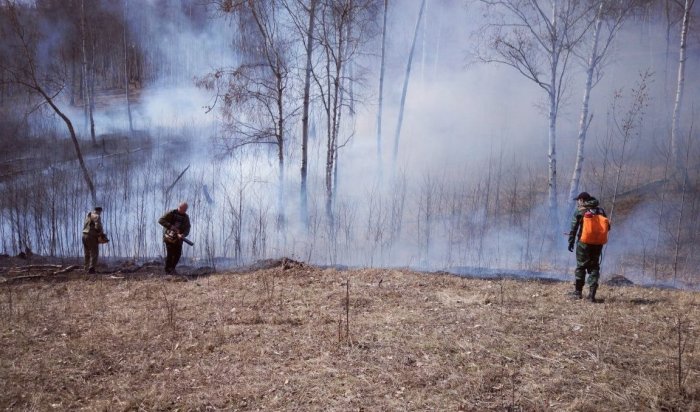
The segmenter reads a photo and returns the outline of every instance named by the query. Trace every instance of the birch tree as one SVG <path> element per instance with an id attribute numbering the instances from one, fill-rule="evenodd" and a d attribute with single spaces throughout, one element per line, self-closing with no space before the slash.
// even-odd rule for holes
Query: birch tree
<path id="1" fill-rule="evenodd" d="M 222 12 L 233 15 L 238 23 L 239 34 L 238 45 L 242 61 L 237 67 L 220 69 L 204 77 L 198 84 L 216 92 L 217 100 L 221 99 L 221 114 L 226 127 L 226 135 L 222 140 L 228 152 L 232 153 L 250 145 L 271 145 L 276 148 L 278 172 L 277 193 L 277 227 L 280 232 L 285 223 L 285 215 L 283 198 L 284 190 L 285 153 L 289 123 L 296 113 L 296 107 L 292 102 L 292 81 L 290 64 L 294 50 L 294 43 L 284 22 L 288 20 L 285 9 L 279 0 L 271 1 L 249 0 L 235 3 L 225 2 L 220 6 Z"/>
<path id="2" fill-rule="evenodd" d="M 383 0 L 383 19 L 381 45 L 381 55 L 378 98 L 377 121 L 377 165 L 380 176 L 382 175 L 382 124 L 383 100 L 385 69 L 386 38 L 388 6 L 388 0 Z"/>
<path id="3" fill-rule="evenodd" d="M 344 96 L 352 96 L 347 92 L 351 83 L 358 82 L 358 78 L 349 76 L 346 67 L 359 51 L 361 47 L 373 33 L 373 23 L 374 9 L 372 0 L 326 0 L 321 2 L 319 13 L 318 39 L 321 50 L 321 60 L 318 65 L 318 69 L 314 69 L 313 76 L 321 95 L 321 101 L 325 115 L 326 125 L 326 148 L 325 181 L 326 199 L 325 206 L 327 219 L 332 229 L 334 220 L 332 210 L 337 172 L 338 150 L 345 145 L 351 136 L 341 136 L 342 115 L 344 111 L 351 111 L 352 102 Z"/>
<path id="4" fill-rule="evenodd" d="M 416 42 L 425 7 L 426 0 L 422 0 L 415 27 L 410 53 L 409 53 L 403 85 L 396 130 L 394 138 L 393 153 L 393 165 L 395 171 L 397 160 L 399 147 L 399 143 L 402 125 L 404 109 L 411 69 L 413 56 L 414 54 Z"/>
<path id="5" fill-rule="evenodd" d="M 302 118 L 302 163 L 301 172 L 302 220 L 304 225 L 308 228 L 308 193 L 307 186 L 308 164 L 309 115 L 312 62 L 312 55 L 314 47 L 313 41 L 315 36 L 313 36 L 315 23 L 317 0 L 311 0 L 309 10 L 309 22 L 307 30 L 306 55 L 306 64 L 304 82 L 303 111 Z"/>
<path id="6" fill-rule="evenodd" d="M 595 85 L 602 77 L 602 67 L 611 45 L 623 22 L 632 8 L 628 6 L 617 4 L 611 8 L 610 1 L 600 0 L 598 4 L 592 36 L 592 40 L 590 48 L 590 54 L 587 60 L 582 104 L 577 136 L 577 145 L 575 162 L 569 192 L 566 211 L 572 211 L 574 206 L 574 197 L 578 194 L 584 159 L 584 151 L 588 128 L 594 116 L 589 109 L 589 104 L 591 92 Z M 602 26 L 605 21 L 605 27 Z"/>
<path id="7" fill-rule="evenodd" d="M 285 6 L 295 24 L 300 37 L 304 41 L 305 59 L 305 64 L 303 72 L 303 78 L 304 88 L 302 100 L 302 115 L 301 119 L 302 127 L 300 182 L 300 215 L 302 223 L 308 230 L 308 154 L 309 126 L 311 102 L 311 76 L 313 68 L 313 55 L 315 44 L 315 39 L 314 32 L 316 21 L 317 7 L 319 0 L 308 0 L 308 7 L 303 0 L 296 0 L 293 4 L 285 3 Z"/>
<path id="8" fill-rule="evenodd" d="M 671 148 L 675 169 L 675 175 L 679 178 L 685 175 L 683 161 L 681 144 L 680 119 L 684 94 L 686 62 L 687 58 L 687 41 L 690 24 L 691 14 L 691 10 L 694 4 L 695 0 L 685 0 L 683 8 L 683 20 L 681 28 L 679 58 L 676 91 L 672 120 L 671 141 Z"/>
<path id="9" fill-rule="evenodd" d="M 129 131 L 131 135 L 133 132 L 133 124 L 131 108 L 131 101 L 129 91 L 129 52 L 127 36 L 128 28 L 128 0 L 124 0 L 123 15 L 123 36 L 124 58 L 124 78 L 125 96 L 129 126 Z"/>
<path id="10" fill-rule="evenodd" d="M 325 175 L 325 188 L 326 194 L 325 209 L 329 227 L 334 228 L 333 220 L 332 203 L 334 196 L 333 174 L 339 146 L 338 142 L 343 104 L 341 100 L 341 88 L 344 84 L 343 77 L 346 63 L 349 59 L 349 40 L 346 36 L 346 26 L 350 24 L 352 9 L 351 1 L 324 2 L 321 18 L 322 22 L 319 35 L 319 41 L 323 49 L 324 62 L 319 74 L 314 73 L 318 86 L 321 91 L 323 105 L 326 116 L 326 152 Z"/>
<path id="11" fill-rule="evenodd" d="M 477 56 L 482 62 L 502 64 L 512 68 L 543 90 L 545 94 L 548 108 L 548 203 L 551 229 L 558 227 L 557 175 L 557 119 L 566 85 L 566 77 L 569 72 L 572 53 L 592 25 L 591 11 L 596 9 L 594 5 L 574 0 L 553 0 L 548 2 L 537 0 L 505 0 L 501 1 L 481 0 L 486 7 L 490 21 L 481 29 L 486 41 L 485 46 L 477 51 Z"/>

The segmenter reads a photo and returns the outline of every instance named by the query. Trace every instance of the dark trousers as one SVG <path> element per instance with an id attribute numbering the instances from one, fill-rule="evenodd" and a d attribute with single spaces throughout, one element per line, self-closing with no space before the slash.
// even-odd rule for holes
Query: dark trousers
<path id="1" fill-rule="evenodd" d="M 580 242 L 578 242 L 576 252 L 577 266 L 575 272 L 575 276 L 577 284 L 584 285 L 586 275 L 588 272 L 588 285 L 592 287 L 597 288 L 600 275 L 600 261 L 603 245 L 591 245 Z"/>
<path id="2" fill-rule="evenodd" d="M 82 239 L 84 250 L 84 267 L 86 271 L 94 271 L 97 265 L 99 254 L 99 247 L 96 235 L 83 234 Z"/>
<path id="3" fill-rule="evenodd" d="M 183 242 L 179 241 L 179 242 L 172 243 L 164 242 L 166 248 L 165 273 L 170 273 L 175 270 L 175 268 L 179 261 L 182 254 L 182 247 Z"/>

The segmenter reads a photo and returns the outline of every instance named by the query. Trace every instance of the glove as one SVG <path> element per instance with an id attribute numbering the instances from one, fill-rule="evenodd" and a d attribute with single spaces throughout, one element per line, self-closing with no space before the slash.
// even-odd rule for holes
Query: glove
<path id="1" fill-rule="evenodd" d="M 575 251 L 574 250 L 574 242 L 569 242 L 568 246 L 568 250 L 571 252 Z"/>

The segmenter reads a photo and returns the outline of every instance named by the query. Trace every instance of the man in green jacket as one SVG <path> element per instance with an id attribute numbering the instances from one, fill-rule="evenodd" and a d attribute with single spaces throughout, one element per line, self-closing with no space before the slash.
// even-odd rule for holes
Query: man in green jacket
<path id="1" fill-rule="evenodd" d="M 164 235 L 163 239 L 166 249 L 165 270 L 166 274 L 173 274 L 182 254 L 182 250 L 183 238 L 189 235 L 191 227 L 189 217 L 187 214 L 188 205 L 186 202 L 182 202 L 177 209 L 172 210 L 163 215 L 157 222 L 164 227 Z"/>
<path id="2" fill-rule="evenodd" d="M 591 213 L 604 216 L 607 216 L 603 208 L 599 206 L 599 201 L 586 192 L 582 192 L 573 200 L 577 200 L 577 206 L 571 221 L 571 227 L 568 240 L 568 251 L 573 252 L 576 243 L 576 255 L 577 265 L 575 271 L 575 288 L 572 296 L 578 299 L 582 299 L 582 290 L 585 283 L 586 274 L 589 273 L 588 280 L 589 292 L 588 299 L 592 302 L 596 302 L 596 294 L 598 287 L 598 283 L 600 276 L 600 262 L 603 245 L 592 244 L 588 244 L 581 241 L 581 234 L 583 227 L 583 219 L 585 213 Z"/>
<path id="3" fill-rule="evenodd" d="M 87 213 L 82 231 L 82 241 L 84 248 L 84 266 L 86 271 L 91 274 L 94 274 L 97 266 L 99 254 L 99 246 L 98 237 L 104 233 L 101 219 L 102 207 L 96 206 L 93 210 Z"/>

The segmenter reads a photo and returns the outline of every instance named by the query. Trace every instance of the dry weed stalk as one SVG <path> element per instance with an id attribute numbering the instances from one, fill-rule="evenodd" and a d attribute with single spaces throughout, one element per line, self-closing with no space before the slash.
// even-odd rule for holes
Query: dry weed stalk
<path id="1" fill-rule="evenodd" d="M 349 342 L 350 340 L 349 327 L 349 316 L 350 296 L 349 292 L 350 286 L 350 278 L 349 275 L 346 281 L 346 293 L 345 300 L 346 322 L 346 338 Z"/>
<path id="2" fill-rule="evenodd" d="M 175 301 L 168 299 L 168 298 L 164 285 L 160 290 L 162 295 L 165 306 L 166 317 L 168 326 L 174 329 L 175 325 L 175 313 L 174 315 L 175 309 Z"/>
<path id="3" fill-rule="evenodd" d="M 684 367 L 684 355 L 691 356 L 694 350 L 695 340 L 690 329 L 689 321 L 687 320 L 688 314 L 686 313 L 683 314 L 679 312 L 676 316 L 674 328 L 676 341 L 676 362 L 675 367 L 677 386 L 679 395 L 683 396 L 685 393 L 684 383 L 688 376 L 690 369 Z"/>
<path id="4" fill-rule="evenodd" d="M 509 371 L 511 388 L 510 395 L 510 404 L 507 410 L 514 412 L 518 411 L 522 411 L 522 407 L 516 405 L 516 391 L 517 371 Z"/>
<path id="5" fill-rule="evenodd" d="M 349 345 L 351 344 L 349 322 L 350 292 L 350 277 L 348 276 L 345 281 L 341 286 L 345 286 L 345 295 L 341 306 L 345 313 L 345 320 L 343 323 L 343 314 L 339 312 L 338 319 L 338 342 L 340 343 L 344 342 Z M 346 326 L 345 327 L 343 332 L 343 325 Z"/>
<path id="6" fill-rule="evenodd" d="M 13 293 L 13 289 L 14 288 L 8 287 L 6 288 L 5 289 L 6 293 L 5 294 L 7 297 L 7 316 L 3 316 L 3 319 L 7 320 L 11 320 L 12 319 L 14 314 Z"/>
<path id="7" fill-rule="evenodd" d="M 275 289 L 275 281 L 274 272 L 267 271 L 261 274 L 261 281 L 265 297 L 268 302 L 270 302 L 273 300 Z"/>

